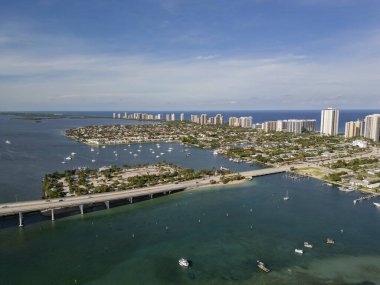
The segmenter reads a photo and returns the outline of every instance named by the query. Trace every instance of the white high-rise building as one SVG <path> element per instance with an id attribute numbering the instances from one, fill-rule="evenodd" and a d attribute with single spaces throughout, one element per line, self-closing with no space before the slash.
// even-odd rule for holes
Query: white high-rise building
<path id="1" fill-rule="evenodd" d="M 175 121 L 176 120 L 175 117 L 175 113 L 172 113 L 171 116 L 171 121 Z"/>
<path id="2" fill-rule="evenodd" d="M 248 116 L 250 117 L 241 117 L 239 118 L 240 126 L 244 128 L 252 128 L 252 116 Z"/>
<path id="3" fill-rule="evenodd" d="M 170 121 L 170 114 L 166 114 L 166 120 L 167 122 Z"/>
<path id="4" fill-rule="evenodd" d="M 331 108 L 329 108 L 321 111 L 321 124 L 320 133 L 323 135 L 328 135 L 333 136 L 338 134 L 339 116 L 339 110 Z"/>
<path id="5" fill-rule="evenodd" d="M 214 119 L 214 124 L 218 125 L 222 125 L 224 120 L 224 118 L 221 114 L 217 114 Z"/>
<path id="6" fill-rule="evenodd" d="M 380 114 L 372 114 L 374 115 L 369 115 L 365 117 L 365 126 L 364 137 L 372 140 L 376 142 L 379 142 L 380 138 Z"/>
<path id="7" fill-rule="evenodd" d="M 185 120 L 184 115 L 184 113 L 181 113 L 180 116 L 180 121 L 184 121 Z"/>
<path id="8" fill-rule="evenodd" d="M 200 119 L 200 124 L 203 125 L 207 124 L 207 120 L 208 118 L 207 114 L 201 114 Z"/>
<path id="9" fill-rule="evenodd" d="M 345 137 L 348 138 L 354 137 L 358 137 L 362 135 L 363 123 L 361 120 L 356 120 L 358 121 L 354 121 L 346 122 L 345 125 Z"/>

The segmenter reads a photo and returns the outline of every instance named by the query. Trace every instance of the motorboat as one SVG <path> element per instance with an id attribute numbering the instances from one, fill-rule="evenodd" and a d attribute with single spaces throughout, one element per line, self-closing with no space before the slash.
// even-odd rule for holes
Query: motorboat
<path id="1" fill-rule="evenodd" d="M 258 262 L 258 266 L 257 264 L 258 268 L 259 268 L 263 271 L 267 273 L 270 271 L 265 265 L 263 262 L 259 261 Z"/>
<path id="2" fill-rule="evenodd" d="M 189 261 L 184 258 L 180 258 L 182 259 L 178 259 L 180 260 L 178 261 L 180 266 L 185 267 L 189 267 L 190 264 Z"/>
<path id="3" fill-rule="evenodd" d="M 100 148 L 105 149 L 107 147 L 104 145 Z"/>
<path id="4" fill-rule="evenodd" d="M 375 207 L 380 208 L 380 203 L 373 202 L 373 204 Z"/>
<path id="5" fill-rule="evenodd" d="M 329 238 L 327 238 L 326 243 L 329 245 L 333 245 L 335 243 L 333 239 Z"/>
<path id="6" fill-rule="evenodd" d="M 285 197 L 283 197 L 283 200 L 287 201 L 288 200 L 289 200 L 288 190 L 287 189 L 287 193 Z"/>
<path id="7" fill-rule="evenodd" d="M 160 158 L 159 154 L 158 156 L 157 154 L 156 158 Z"/>
<path id="8" fill-rule="evenodd" d="M 72 151 L 71 156 L 75 156 L 76 154 L 77 153 L 73 152 Z"/>
<path id="9" fill-rule="evenodd" d="M 307 242 L 304 242 L 304 247 L 307 248 L 313 248 L 313 245 Z"/>
<path id="10" fill-rule="evenodd" d="M 93 152 L 96 150 L 93 148 L 91 148 L 90 151 Z"/>
<path id="11" fill-rule="evenodd" d="M 7 144 L 11 144 L 11 141 L 7 140 L 4 142 Z"/>
<path id="12" fill-rule="evenodd" d="M 94 159 L 92 159 L 91 162 L 94 163 L 97 161 Z"/>
<path id="13" fill-rule="evenodd" d="M 301 249 L 296 249 L 294 250 L 296 254 L 298 254 L 302 255 L 303 254 L 303 250 Z"/>
<path id="14" fill-rule="evenodd" d="M 73 157 L 69 156 L 64 159 L 69 161 L 73 159 L 71 158 Z"/>
<path id="15" fill-rule="evenodd" d="M 213 153 L 213 155 L 218 155 L 218 151 L 216 150 L 214 150 Z"/>

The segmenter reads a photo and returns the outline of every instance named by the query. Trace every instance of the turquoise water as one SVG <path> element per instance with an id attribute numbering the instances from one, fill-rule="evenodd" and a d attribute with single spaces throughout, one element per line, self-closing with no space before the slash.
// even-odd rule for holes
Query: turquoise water
<path id="1" fill-rule="evenodd" d="M 27 225 L 24 229 L 10 228 L 0 230 L 0 272 L 3 284 L 358 284 L 362 282 L 373 282 L 364 284 L 380 284 L 380 211 L 366 203 L 354 206 L 352 200 L 358 194 L 338 192 L 335 188 L 324 186 L 317 180 L 292 181 L 278 173 L 272 176 L 262 177 L 243 185 L 185 192 L 138 203 L 61 219 L 54 222 L 48 221 Z M 302 247 L 304 240 L 314 244 L 314 248 L 304 252 L 303 256 L 294 255 L 294 249 Z M 178 267 L 178 259 L 183 256 L 193 261 L 191 270 Z M 257 259 L 263 260 L 272 271 L 268 274 L 260 272 L 256 266 Z M 337 242 L 331 248 L 324 243 L 328 236 Z M 287 201 L 282 199 L 287 189 L 291 198 Z"/>
<path id="2" fill-rule="evenodd" d="M 54 222 L 46 221 L 34 222 L 32 217 L 26 216 L 24 228 L 18 229 L 16 220 L 8 220 L 5 227 L 0 224 L 0 284 L 190 284 L 380 284 L 380 211 L 372 206 L 372 200 L 354 206 L 352 200 L 358 197 L 359 193 L 343 193 L 332 187 L 324 186 L 321 181 L 310 179 L 292 180 L 281 174 L 257 178 L 245 184 L 179 193 L 134 204 L 58 219 Z M 138 145 L 109 147 L 91 152 L 89 147 L 67 139 L 63 135 L 65 128 L 91 124 L 112 124 L 114 120 L 46 120 L 39 124 L 27 121 L 13 120 L 0 115 L 0 202 L 40 198 L 41 176 L 47 172 L 86 165 L 96 167 L 113 163 L 121 165 L 156 161 L 148 150 L 156 145 L 146 144 L 136 159 L 129 154 L 130 149 L 135 153 Z M 244 164 L 233 163 L 219 156 L 213 156 L 210 150 L 190 148 L 191 156 L 186 157 L 180 144 L 161 144 L 160 152 L 165 152 L 164 159 L 186 167 L 205 168 L 225 166 L 235 170 L 258 168 Z M 294 248 L 302 248 L 304 240 L 314 244 L 314 249 L 305 250 L 303 256 L 294 255 Z M 178 261 L 182 256 L 192 261 L 191 269 L 179 268 Z M 258 258 L 272 270 L 269 274 L 262 273 L 256 266 Z M 77 153 L 76 158 L 68 164 L 61 164 L 62 159 L 73 151 Z M 331 248 L 324 243 L 328 236 L 337 242 Z M 2 144 L 5 139 L 11 139 L 12 145 Z M 283 200 L 288 189 L 290 198 L 287 202 Z M 113 154 L 114 149 L 119 152 L 118 159 Z M 168 147 L 174 147 L 173 152 L 167 153 Z M 95 157 L 96 163 L 90 163 Z"/>

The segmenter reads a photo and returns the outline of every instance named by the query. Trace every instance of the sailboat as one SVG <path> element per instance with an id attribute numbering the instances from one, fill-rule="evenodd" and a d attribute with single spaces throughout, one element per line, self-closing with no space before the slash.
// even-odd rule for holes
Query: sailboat
<path id="1" fill-rule="evenodd" d="M 287 193 L 285 197 L 283 197 L 283 201 L 284 199 L 285 201 L 289 199 L 289 196 L 288 191 L 287 189 Z"/>

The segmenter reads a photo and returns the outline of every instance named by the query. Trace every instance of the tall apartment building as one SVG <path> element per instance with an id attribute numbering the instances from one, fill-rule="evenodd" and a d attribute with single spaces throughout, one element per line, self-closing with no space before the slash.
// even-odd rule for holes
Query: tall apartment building
<path id="1" fill-rule="evenodd" d="M 230 117 L 229 120 L 229 126 L 233 126 L 234 127 L 239 126 L 239 119 L 236 117 Z"/>
<path id="2" fill-rule="evenodd" d="M 207 114 L 201 114 L 200 119 L 200 124 L 203 125 L 207 124 L 207 120 L 208 118 Z"/>
<path id="3" fill-rule="evenodd" d="M 252 128 L 252 116 L 248 116 L 250 117 L 240 117 L 239 120 L 239 125 L 244 128 Z"/>
<path id="4" fill-rule="evenodd" d="M 277 123 L 277 121 L 268 121 L 263 123 L 262 128 L 265 132 L 276 131 Z"/>
<path id="5" fill-rule="evenodd" d="M 321 124 L 320 133 L 323 135 L 328 135 L 333 136 L 338 134 L 339 116 L 339 110 L 331 108 L 329 108 L 321 111 Z"/>
<path id="6" fill-rule="evenodd" d="M 224 117 L 220 114 L 217 114 L 214 118 L 214 124 L 218 125 L 222 125 L 224 121 Z"/>
<path id="7" fill-rule="evenodd" d="M 200 123 L 200 119 L 198 115 L 191 115 L 191 122 L 196 123 Z"/>
<path id="8" fill-rule="evenodd" d="M 180 116 L 180 121 L 184 121 L 185 120 L 184 115 L 184 113 L 181 113 Z"/>
<path id="9" fill-rule="evenodd" d="M 175 115 L 175 113 L 172 113 L 171 116 L 171 121 L 175 121 L 176 120 Z"/>
<path id="10" fill-rule="evenodd" d="M 380 138 L 380 114 L 372 114 L 374 115 L 369 115 L 365 117 L 365 124 L 364 137 L 372 140 L 376 142 L 379 142 Z"/>
<path id="11" fill-rule="evenodd" d="M 362 135 L 363 125 L 363 121 L 359 120 L 355 121 L 345 122 L 345 137 L 348 138 L 354 137 L 358 137 Z"/>
<path id="12" fill-rule="evenodd" d="M 170 114 L 166 114 L 166 121 L 170 121 Z"/>

